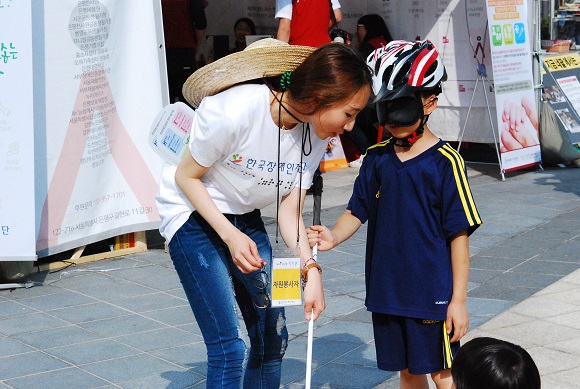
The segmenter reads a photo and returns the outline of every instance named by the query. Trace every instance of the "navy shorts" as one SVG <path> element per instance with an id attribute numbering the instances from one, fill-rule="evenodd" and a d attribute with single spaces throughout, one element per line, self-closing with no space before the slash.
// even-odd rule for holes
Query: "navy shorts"
<path id="1" fill-rule="evenodd" d="M 452 359 L 460 347 L 460 342 L 449 343 L 449 338 L 444 335 L 444 321 L 434 320 L 427 320 L 383 314 L 373 312 L 372 316 L 378 369 L 389 371 L 401 371 L 407 369 L 412 374 L 429 374 L 450 368 Z"/>

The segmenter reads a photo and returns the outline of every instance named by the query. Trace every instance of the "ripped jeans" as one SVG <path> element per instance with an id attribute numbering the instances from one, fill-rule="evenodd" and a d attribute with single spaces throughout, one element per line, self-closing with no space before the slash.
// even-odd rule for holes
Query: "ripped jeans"
<path id="1" fill-rule="evenodd" d="M 189 219 L 176 233 L 169 244 L 170 255 L 201 331 L 206 345 L 208 358 L 207 388 L 234 388 L 239 389 L 241 380 L 244 374 L 243 388 L 279 388 L 281 379 L 281 365 L 288 341 L 288 334 L 285 323 L 284 308 L 273 308 L 261 309 L 255 307 L 254 297 L 264 291 L 255 286 L 253 280 L 255 273 L 244 274 L 237 268 L 232 259 L 228 247 L 211 227 L 197 212 L 193 212 Z M 270 273 L 272 258 L 270 242 L 258 209 L 244 215 L 225 215 L 233 225 L 250 237 L 257 245 L 261 258 L 268 263 L 266 269 Z M 237 302 L 243 317 L 250 340 L 250 346 L 245 373 L 243 367 L 246 356 L 246 346 L 239 333 L 239 322 L 235 306 Z M 271 295 L 269 284 L 266 292 Z"/>

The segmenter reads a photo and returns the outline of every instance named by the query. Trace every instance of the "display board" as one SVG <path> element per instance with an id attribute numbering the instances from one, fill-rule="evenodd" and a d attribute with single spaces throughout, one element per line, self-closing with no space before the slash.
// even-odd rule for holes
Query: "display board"
<path id="1" fill-rule="evenodd" d="M 550 104 L 557 114 L 566 129 L 571 143 L 578 144 L 580 141 L 580 84 L 578 78 L 580 71 L 580 56 L 577 52 L 572 54 L 556 55 L 547 56 L 543 58 L 544 69 L 543 88 L 544 100 Z"/>
<path id="2" fill-rule="evenodd" d="M 32 142 L 34 130 L 32 69 L 31 3 L 25 1 L 7 2 L 0 2 L 0 261 L 32 261 L 36 259 L 34 247 L 35 239 L 34 216 L 34 143 Z"/>
<path id="3" fill-rule="evenodd" d="M 165 72 L 160 61 L 162 42 L 159 0 L 148 1 L 138 0 L 45 0 L 36 2 L 34 9 L 36 21 L 33 26 L 35 49 L 38 55 L 35 65 L 35 115 L 39 120 L 35 125 L 36 163 L 37 254 L 42 257 L 129 232 L 158 228 L 159 219 L 154 200 L 157 190 L 157 181 L 163 163 L 148 146 L 148 131 L 151 123 L 162 107 L 166 84 L 159 76 Z"/>
<path id="4" fill-rule="evenodd" d="M 501 166 L 503 171 L 509 171 L 536 164 L 541 161 L 538 114 L 534 89 L 530 46 L 529 41 L 534 32 L 528 27 L 527 14 L 527 0 L 487 0 L 488 21 L 492 58 L 492 66 L 495 83 L 496 110 L 497 128 L 501 157 Z"/>

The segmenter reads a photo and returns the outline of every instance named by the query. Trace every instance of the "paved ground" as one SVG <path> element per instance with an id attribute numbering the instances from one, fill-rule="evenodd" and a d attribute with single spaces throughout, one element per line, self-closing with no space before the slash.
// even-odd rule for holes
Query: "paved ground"
<path id="1" fill-rule="evenodd" d="M 150 233 L 150 248 L 147 252 L 70 267 L 58 272 L 32 274 L 35 286 L 28 289 L 0 290 L 0 388 L 181 388 L 204 387 L 205 349 L 197 327 L 170 261 L 155 234 Z M 497 165 L 469 164 L 470 181 L 484 225 L 471 237 L 472 259 L 468 303 L 472 325 L 466 339 L 481 335 L 499 337 L 519 344 L 529 350 L 540 368 L 544 388 L 576 388 L 580 379 L 580 270 L 580 169 L 552 168 L 542 172 L 533 170 L 508 173 L 505 182 L 501 181 Z M 312 385 L 316 388 L 398 388 L 398 376 L 377 369 L 369 314 L 364 310 L 364 250 L 366 225 L 354 237 L 329 253 L 320 253 L 328 307 L 315 326 Z M 292 307 L 287 312 L 291 340 L 283 365 L 283 388 L 300 388 L 304 385 L 307 325 L 300 309 Z M 322 222 L 331 225 L 343 211 L 356 173 L 355 168 L 324 173 Z M 264 210 L 270 233 L 274 233 L 274 207 Z"/>

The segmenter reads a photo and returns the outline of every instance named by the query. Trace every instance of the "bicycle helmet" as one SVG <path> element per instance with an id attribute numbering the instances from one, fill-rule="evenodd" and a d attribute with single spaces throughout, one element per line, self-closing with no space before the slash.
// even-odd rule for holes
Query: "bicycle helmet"
<path id="1" fill-rule="evenodd" d="M 434 46 L 429 40 L 412 42 L 396 40 L 374 51 L 367 59 L 367 64 L 373 71 L 373 86 L 378 120 L 381 125 L 390 124 L 398 126 L 410 126 L 420 120 L 419 127 L 411 134 L 404 138 L 395 138 L 395 145 L 407 148 L 411 147 L 422 135 L 429 116 L 424 114 L 420 91 L 430 91 L 436 95 L 441 93 L 441 83 L 447 79 L 446 71 L 441 58 Z"/>
<path id="2" fill-rule="evenodd" d="M 396 99 L 400 97 L 407 96 L 415 92 L 434 89 L 435 94 L 440 93 L 440 84 L 447 79 L 446 71 L 442 60 L 434 46 L 430 40 L 411 42 L 396 39 L 385 46 L 374 51 L 367 59 L 367 65 L 374 71 L 373 82 L 373 90 L 375 94 L 374 102 Z"/>

